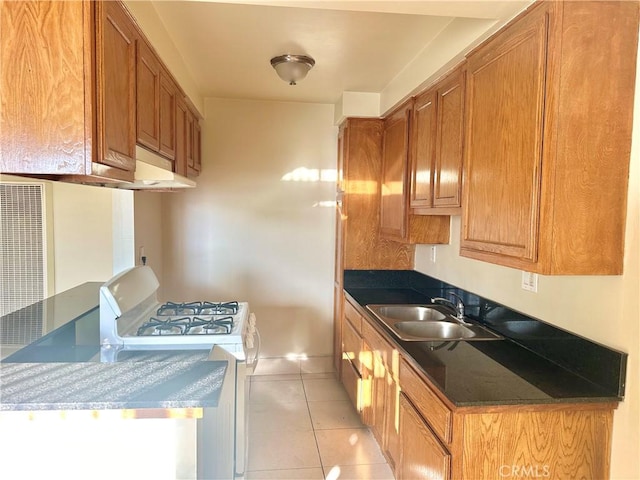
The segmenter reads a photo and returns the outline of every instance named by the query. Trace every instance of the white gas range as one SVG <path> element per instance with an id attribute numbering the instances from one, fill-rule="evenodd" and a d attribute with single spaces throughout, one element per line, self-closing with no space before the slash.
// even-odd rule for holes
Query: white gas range
<path id="1" fill-rule="evenodd" d="M 229 363 L 219 406 L 205 413 L 198 435 L 203 444 L 217 444 L 215 459 L 209 452 L 199 456 L 204 463 L 198 466 L 198 478 L 230 478 L 243 475 L 246 463 L 248 441 L 247 434 L 249 378 L 257 364 L 260 347 L 260 339 L 254 314 L 250 312 L 249 303 L 234 301 L 196 301 L 159 303 L 157 296 L 159 282 L 152 269 L 147 266 L 130 268 L 114 277 L 100 287 L 100 323 L 101 359 L 105 362 L 115 362 L 123 352 L 150 350 L 210 350 L 209 359 L 225 360 Z"/>

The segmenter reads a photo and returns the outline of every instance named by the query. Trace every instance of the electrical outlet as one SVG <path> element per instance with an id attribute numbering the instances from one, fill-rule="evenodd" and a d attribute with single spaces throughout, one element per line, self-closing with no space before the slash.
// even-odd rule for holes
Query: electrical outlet
<path id="1" fill-rule="evenodd" d="M 521 285 L 522 289 L 533 292 L 537 292 L 538 286 L 538 274 L 529 272 L 522 271 L 522 283 Z"/>
<path id="2" fill-rule="evenodd" d="M 430 257 L 431 263 L 436 263 L 436 246 L 431 246 L 430 249 Z"/>

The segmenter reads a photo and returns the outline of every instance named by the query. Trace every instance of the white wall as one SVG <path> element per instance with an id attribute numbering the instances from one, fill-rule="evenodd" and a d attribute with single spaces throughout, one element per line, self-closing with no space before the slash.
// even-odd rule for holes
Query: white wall
<path id="1" fill-rule="evenodd" d="M 135 232 L 134 253 L 136 265 L 141 265 L 140 248 L 144 246 L 144 252 L 147 259 L 147 265 L 151 267 L 160 281 L 160 286 L 159 297 L 163 297 L 163 291 L 164 285 L 162 281 L 163 277 L 163 229 L 162 198 L 165 194 L 169 197 L 176 195 L 180 195 L 180 192 L 163 194 L 163 193 L 143 191 L 135 191 L 134 196 L 135 226 Z M 166 247 L 171 249 L 171 246 Z"/>
<path id="2" fill-rule="evenodd" d="M 521 271 L 460 257 L 460 217 L 452 217 L 451 245 L 437 246 L 436 264 L 430 263 L 429 246 L 417 246 L 415 258 L 416 270 L 509 306 L 513 308 L 628 354 L 626 397 L 615 413 L 614 420 L 611 473 L 613 479 L 640 479 L 640 338 L 640 80 L 635 97 L 635 113 L 628 204 L 624 274 L 620 276 L 540 276 L 537 294 L 520 289 Z"/>
<path id="3" fill-rule="evenodd" d="M 30 182 L 44 183 L 46 193 L 47 229 L 51 229 L 48 237 L 49 287 L 48 295 L 52 295 L 89 281 L 105 281 L 113 275 L 114 252 L 123 251 L 116 234 L 114 239 L 114 203 L 126 205 L 126 199 L 130 192 L 122 192 L 112 189 L 59 182 L 52 182 L 14 176 L 0 175 L 0 182 Z"/>
<path id="4" fill-rule="evenodd" d="M 55 289 L 56 293 L 63 291 L 88 281 L 105 281 L 113 275 L 113 198 L 114 190 L 104 188 L 56 182 L 52 182 L 53 194 L 53 205 Z"/>
<path id="5" fill-rule="evenodd" d="M 301 167 L 317 171 L 335 171 L 338 131 L 333 125 L 333 106 L 329 105 L 214 99 L 206 99 L 205 104 L 206 119 L 203 123 L 203 171 L 194 190 L 163 196 L 164 286 L 167 299 L 247 300 L 257 315 L 263 342 L 263 358 L 292 354 L 314 356 L 332 354 L 332 300 L 335 208 L 318 206 L 319 202 L 335 200 L 335 181 L 283 181 L 283 176 Z"/>

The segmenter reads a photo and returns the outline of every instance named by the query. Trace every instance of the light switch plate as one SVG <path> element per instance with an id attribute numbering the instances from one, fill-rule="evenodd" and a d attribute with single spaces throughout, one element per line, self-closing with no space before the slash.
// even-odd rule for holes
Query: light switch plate
<path id="1" fill-rule="evenodd" d="M 430 249 L 430 257 L 431 263 L 436 263 L 436 246 L 431 246 Z"/>
<path id="2" fill-rule="evenodd" d="M 522 289 L 533 292 L 537 292 L 538 286 L 538 274 L 529 272 L 522 271 L 522 283 L 521 285 Z"/>

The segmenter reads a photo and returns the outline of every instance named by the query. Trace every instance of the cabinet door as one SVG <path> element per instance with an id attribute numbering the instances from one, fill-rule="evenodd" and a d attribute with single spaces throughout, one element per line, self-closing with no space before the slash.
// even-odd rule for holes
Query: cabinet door
<path id="1" fill-rule="evenodd" d="M 163 68 L 160 73 L 159 104 L 159 153 L 174 162 L 176 154 L 176 104 L 177 88 L 173 80 Z"/>
<path id="2" fill-rule="evenodd" d="M 464 70 L 458 70 L 444 80 L 438 85 L 437 98 L 437 124 L 433 176 L 433 207 L 461 207 L 461 190 L 463 155 L 464 129 L 464 89 Z"/>
<path id="3" fill-rule="evenodd" d="M 147 147 L 153 151 L 158 153 L 160 146 L 160 134 L 159 119 L 160 97 L 160 72 L 161 68 L 160 63 L 154 52 L 150 48 L 144 41 L 138 41 L 137 46 L 137 58 L 136 62 L 137 84 L 136 104 L 137 106 L 137 142 Z"/>
<path id="4" fill-rule="evenodd" d="M 89 151 L 92 116 L 90 107 L 91 103 L 90 66 L 91 57 L 83 48 L 90 39 L 84 35 L 91 31 L 89 23 L 91 7 L 89 2 L 45 2 L 39 1 L 21 2 L 1 2 L 0 27 L 0 129 L 2 137 L 0 144 L 0 172 L 22 174 L 86 174 L 85 155 Z"/>
<path id="5" fill-rule="evenodd" d="M 182 97 L 178 97 L 176 100 L 176 113 L 175 117 L 176 125 L 176 146 L 174 167 L 174 171 L 179 174 L 185 176 L 187 175 L 187 156 L 188 134 L 188 120 L 189 112 L 186 103 Z"/>
<path id="6" fill-rule="evenodd" d="M 186 124 L 186 151 L 187 173 L 190 176 L 196 176 L 197 172 L 195 168 L 195 153 L 194 149 L 195 127 L 195 123 L 197 120 L 190 108 L 187 113 Z"/>
<path id="7" fill-rule="evenodd" d="M 463 255 L 465 249 L 489 252 L 535 262 L 537 257 L 542 153 L 543 121 L 545 93 L 547 20 L 545 9 L 539 9 L 509 27 L 468 58 L 467 71 L 466 138 L 464 203 L 461 247 Z"/>
<path id="8" fill-rule="evenodd" d="M 334 278 L 336 282 L 342 283 L 345 253 L 345 241 L 344 234 L 346 211 L 346 206 L 343 201 L 346 201 L 344 179 L 345 153 L 347 138 L 346 132 L 348 128 L 347 124 L 342 124 L 339 130 L 338 139 L 337 166 L 336 193 L 336 235 L 335 250 L 334 273 Z"/>
<path id="9" fill-rule="evenodd" d="M 431 187 L 433 183 L 433 168 L 435 152 L 436 126 L 437 113 L 436 108 L 436 90 L 430 90 L 420 95 L 416 98 L 413 114 L 411 174 L 411 186 L 410 207 L 431 207 L 433 195 Z"/>
<path id="10" fill-rule="evenodd" d="M 391 463 L 396 463 L 400 457 L 401 450 L 400 437 L 400 417 L 399 402 L 400 388 L 398 383 L 391 370 L 387 367 L 385 382 L 385 401 L 384 440 L 383 445 L 388 454 Z"/>
<path id="11" fill-rule="evenodd" d="M 333 319 L 334 323 L 333 328 L 333 345 L 334 367 L 339 378 L 340 376 L 342 354 L 342 322 L 344 299 L 342 281 L 336 281 L 334 284 L 334 304 Z"/>
<path id="12" fill-rule="evenodd" d="M 345 315 L 344 317 L 342 333 L 343 341 L 343 356 L 349 359 L 354 365 L 357 371 L 361 372 L 360 357 L 362 346 L 362 338 Z M 345 310 L 348 304 L 345 301 Z"/>
<path id="13" fill-rule="evenodd" d="M 97 26 L 96 42 L 97 102 L 97 141 L 98 147 L 97 162 L 128 170 L 135 170 L 136 113 L 136 27 L 121 3 L 108 1 L 110 2 L 95 2 Z"/>
<path id="14" fill-rule="evenodd" d="M 201 171 L 202 151 L 201 127 L 198 118 L 194 118 L 193 129 L 193 168 L 195 175 L 199 175 Z"/>
<path id="15" fill-rule="evenodd" d="M 359 405 L 360 394 L 361 378 L 360 374 L 349 360 L 343 356 L 341 370 L 341 381 L 352 403 L 358 412 L 360 409 L 360 403 Z"/>
<path id="16" fill-rule="evenodd" d="M 371 384 L 371 391 L 372 405 L 370 423 L 372 431 L 382 448 L 385 448 L 384 443 L 385 426 L 386 384 L 387 375 L 381 353 L 380 351 L 375 350 L 373 353 L 373 376 Z"/>
<path id="17" fill-rule="evenodd" d="M 362 344 L 362 348 L 360 356 L 361 374 L 360 403 L 360 413 L 362 422 L 366 425 L 371 426 L 373 422 L 373 407 L 374 409 L 373 398 L 374 364 L 373 361 L 374 356 L 371 346 L 363 339 Z"/>
<path id="18" fill-rule="evenodd" d="M 362 367 L 361 364 L 361 357 L 363 346 L 362 337 L 344 314 L 342 324 L 342 355 L 341 378 L 346 390 L 356 409 L 360 412 L 362 407 L 361 402 Z M 346 312 L 348 304 L 345 300 L 344 307 Z"/>
<path id="19" fill-rule="evenodd" d="M 407 231 L 408 215 L 405 191 L 407 173 L 408 151 L 409 119 L 412 105 L 406 105 L 386 119 L 384 124 L 381 192 L 380 235 L 389 239 L 404 241 L 406 237 Z"/>
<path id="20" fill-rule="evenodd" d="M 396 471 L 399 480 L 417 480 L 421 479 L 430 480 L 445 480 L 450 478 L 451 464 L 451 456 L 447 449 L 441 445 L 436 437 L 405 395 L 401 393 L 400 401 L 401 462 Z"/>

